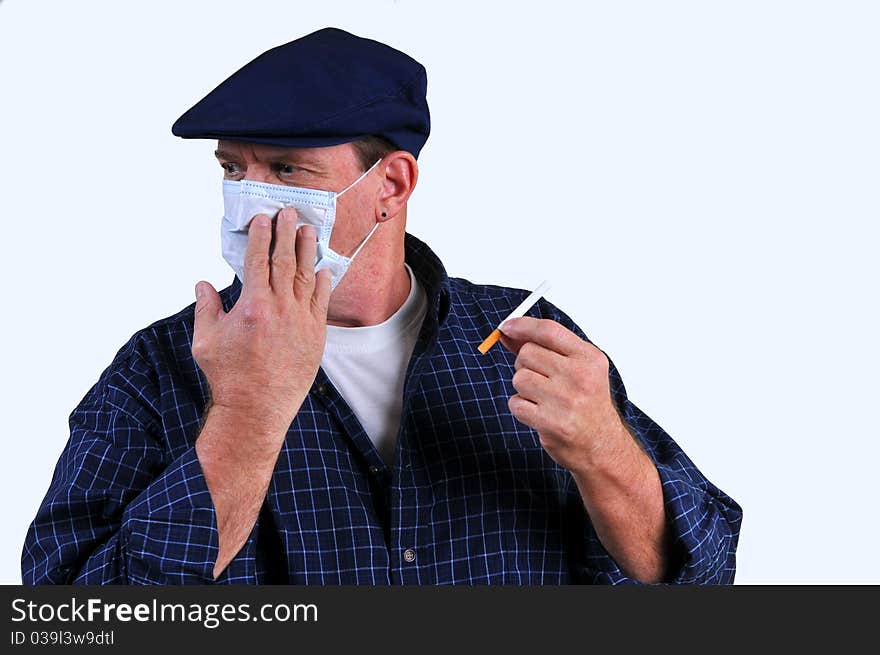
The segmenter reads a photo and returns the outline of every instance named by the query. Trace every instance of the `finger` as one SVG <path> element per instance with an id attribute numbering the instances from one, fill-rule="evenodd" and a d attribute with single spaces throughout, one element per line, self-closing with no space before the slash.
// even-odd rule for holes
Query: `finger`
<path id="1" fill-rule="evenodd" d="M 515 355 L 518 355 L 522 347 L 526 342 L 522 340 L 513 339 L 512 337 L 508 336 L 502 332 L 499 340 L 501 344 Z"/>
<path id="2" fill-rule="evenodd" d="M 514 388 L 521 397 L 535 403 L 541 403 L 546 397 L 551 383 L 550 379 L 530 369 L 522 368 L 515 372 L 512 379 L 512 384 Z"/>
<path id="3" fill-rule="evenodd" d="M 583 349 L 585 341 L 557 322 L 549 319 L 540 319 L 526 316 L 506 321 L 501 328 L 501 332 L 515 341 L 532 341 L 562 355 L 575 355 Z"/>
<path id="4" fill-rule="evenodd" d="M 565 357 L 549 349 L 534 342 L 526 342 L 519 349 L 514 364 L 515 371 L 521 368 L 527 368 L 535 371 L 547 377 L 550 377 L 564 369 Z"/>
<path id="5" fill-rule="evenodd" d="M 326 320 L 329 304 L 329 300 L 331 292 L 331 272 L 327 269 L 323 269 L 317 272 L 314 290 L 311 303 L 313 315 L 320 318 L 326 322 Z"/>
<path id="6" fill-rule="evenodd" d="M 293 281 L 293 287 L 294 295 L 299 299 L 311 298 L 314 292 L 315 280 L 315 266 L 317 245 L 316 238 L 316 229 L 312 226 L 306 225 L 299 228 L 296 240 L 296 271 Z"/>
<path id="7" fill-rule="evenodd" d="M 269 216 L 261 214 L 254 217 L 249 225 L 248 234 L 248 241 L 245 255 L 244 270 L 243 291 L 266 289 L 269 284 L 269 248 L 271 241 L 271 221 Z"/>
<path id="8" fill-rule="evenodd" d="M 289 294 L 292 288 L 296 265 L 295 243 L 296 239 L 296 211 L 292 208 L 285 208 L 280 211 L 276 219 L 274 245 L 270 260 L 269 282 L 273 292 L 284 295 Z"/>
<path id="9" fill-rule="evenodd" d="M 194 330 L 192 342 L 193 355 L 200 354 L 203 342 L 201 338 L 218 319 L 223 310 L 220 296 L 211 284 L 205 281 L 201 281 L 196 284 L 195 291 L 197 300 L 194 311 Z"/>
<path id="10" fill-rule="evenodd" d="M 538 405 L 524 398 L 518 394 L 515 394 L 508 399 L 508 408 L 516 419 L 530 427 L 535 428 L 539 420 L 539 410 Z"/>

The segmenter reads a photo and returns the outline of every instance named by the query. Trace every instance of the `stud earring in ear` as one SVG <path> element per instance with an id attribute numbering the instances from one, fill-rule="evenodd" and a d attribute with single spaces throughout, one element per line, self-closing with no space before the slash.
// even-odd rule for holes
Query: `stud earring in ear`
<path id="1" fill-rule="evenodd" d="M 387 213 L 383 211 L 381 214 L 381 215 L 383 218 L 387 217 Z"/>

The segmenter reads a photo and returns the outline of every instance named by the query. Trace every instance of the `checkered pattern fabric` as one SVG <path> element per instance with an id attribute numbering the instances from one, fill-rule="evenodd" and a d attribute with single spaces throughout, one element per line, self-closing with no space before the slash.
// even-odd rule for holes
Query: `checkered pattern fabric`
<path id="1" fill-rule="evenodd" d="M 447 276 L 441 262 L 425 244 L 407 234 L 406 259 L 428 293 L 429 309 L 407 371 L 395 467 L 387 468 L 348 405 L 321 370 L 286 436 L 261 513 L 245 546 L 216 582 L 306 584 L 497 584 L 632 583 L 605 550 L 591 524 L 571 475 L 545 454 L 534 431 L 513 418 L 506 404 L 513 391 L 514 356 L 501 346 L 481 356 L 475 347 L 529 293 L 523 290 L 477 284 Z M 209 387 L 191 355 L 194 304 L 135 333 L 69 417 L 70 435 L 44 500 L 26 536 L 22 560 L 23 582 L 108 584 L 209 583 L 219 546 L 215 512 L 194 448 L 207 403 Z M 609 374 L 613 396 L 627 422 L 657 465 L 675 545 L 671 583 L 732 583 L 742 510 L 707 480 L 671 438 L 628 399 L 621 377 L 612 362 Z M 528 314 L 553 319 L 586 338 L 564 313 L 543 299 Z M 237 279 L 220 294 L 227 312 L 236 301 L 242 287 Z"/>

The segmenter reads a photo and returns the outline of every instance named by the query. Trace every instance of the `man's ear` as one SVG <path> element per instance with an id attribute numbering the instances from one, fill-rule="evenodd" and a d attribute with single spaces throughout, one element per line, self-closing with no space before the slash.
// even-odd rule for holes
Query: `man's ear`
<path id="1" fill-rule="evenodd" d="M 410 152 L 400 150 L 392 152 L 385 156 L 378 167 L 384 174 L 383 182 L 377 200 L 377 206 L 376 210 L 377 220 L 381 222 L 394 218 L 405 206 L 416 185 L 418 177 L 418 166 L 416 160 Z"/>

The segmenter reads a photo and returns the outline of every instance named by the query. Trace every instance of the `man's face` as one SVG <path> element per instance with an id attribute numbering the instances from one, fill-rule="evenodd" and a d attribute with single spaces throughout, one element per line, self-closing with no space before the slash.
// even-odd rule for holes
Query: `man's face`
<path id="1" fill-rule="evenodd" d="M 239 181 L 245 180 L 270 184 L 302 187 L 319 190 L 339 192 L 356 180 L 364 172 L 354 148 L 350 143 L 318 148 L 288 148 L 220 140 L 215 154 L 223 170 L 224 179 Z M 350 255 L 374 225 L 374 206 L 380 190 L 378 172 L 374 171 L 339 199 L 335 224 L 331 236 L 330 248 L 346 256 Z"/>

